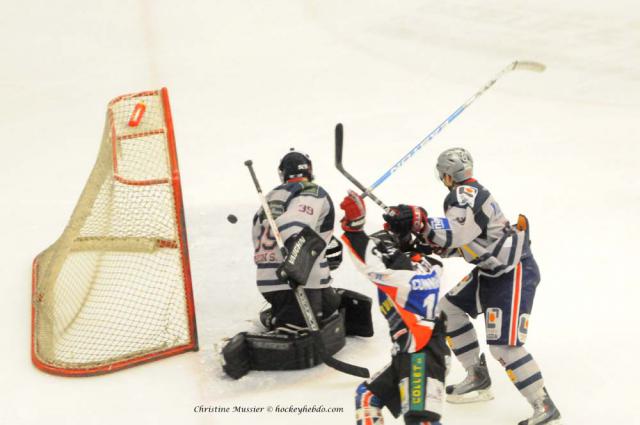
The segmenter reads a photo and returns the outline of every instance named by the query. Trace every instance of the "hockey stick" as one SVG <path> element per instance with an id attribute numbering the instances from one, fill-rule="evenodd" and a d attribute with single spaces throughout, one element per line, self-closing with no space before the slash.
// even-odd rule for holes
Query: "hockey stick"
<path id="1" fill-rule="evenodd" d="M 510 71 L 519 70 L 524 70 L 536 72 L 543 72 L 546 67 L 544 64 L 531 61 L 514 61 L 503 69 L 489 81 L 477 92 L 459 107 L 406 154 L 389 169 L 368 188 L 363 188 L 363 197 L 369 196 L 375 201 L 371 192 L 381 184 L 402 166 L 421 149 L 424 145 L 430 141 L 437 135 L 450 123 L 454 120 L 470 105 L 479 97 L 495 84 L 499 78 Z"/>
<path id="2" fill-rule="evenodd" d="M 344 169 L 342 160 L 343 148 L 343 127 L 342 123 L 338 123 L 335 128 L 335 166 L 341 173 L 359 189 L 363 192 L 362 194 L 363 198 L 368 196 L 387 213 L 391 214 L 392 212 L 389 207 L 370 191 L 352 175 Z"/>
<path id="3" fill-rule="evenodd" d="M 325 364 L 341 372 L 360 377 L 368 378 L 370 374 L 368 369 L 343 362 L 327 354 L 320 332 L 319 326 L 306 294 L 302 285 L 295 286 L 294 292 L 305 321 L 311 333 L 316 340 L 320 356 Z M 248 160 L 244 163 L 248 168 L 254 184 L 259 196 L 264 211 L 283 258 L 287 258 L 287 251 L 266 199 L 263 193 L 252 165 L 252 161 Z"/>

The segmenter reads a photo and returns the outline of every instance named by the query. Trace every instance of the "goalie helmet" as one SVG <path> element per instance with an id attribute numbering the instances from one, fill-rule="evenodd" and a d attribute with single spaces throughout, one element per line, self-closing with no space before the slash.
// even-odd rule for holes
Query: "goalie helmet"
<path id="1" fill-rule="evenodd" d="M 462 182 L 472 177 L 473 175 L 473 160 L 469 152 L 462 148 L 452 148 L 446 150 L 439 155 L 437 162 L 436 167 L 440 180 L 443 180 L 444 175 L 450 175 L 456 183 Z"/>
<path id="2" fill-rule="evenodd" d="M 313 181 L 312 163 L 310 157 L 306 154 L 291 148 L 289 152 L 281 159 L 278 169 L 281 182 L 284 183 L 295 178 L 306 178 L 310 181 Z"/>

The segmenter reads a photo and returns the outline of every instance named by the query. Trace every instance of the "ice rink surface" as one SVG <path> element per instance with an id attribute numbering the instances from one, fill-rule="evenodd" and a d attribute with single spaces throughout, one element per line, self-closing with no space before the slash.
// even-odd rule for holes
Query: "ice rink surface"
<path id="1" fill-rule="evenodd" d="M 333 167 L 333 127 L 339 121 L 345 124 L 345 163 L 365 184 L 373 181 L 497 72 L 514 59 L 534 59 L 549 66 L 545 74 L 509 73 L 376 192 L 387 203 L 420 203 L 433 215 L 440 215 L 445 190 L 433 175 L 434 160 L 441 149 L 461 145 L 472 151 L 478 179 L 492 191 L 509 218 L 524 211 L 531 219 L 533 248 L 542 271 L 527 346 L 541 366 L 546 385 L 568 424 L 637 424 L 638 348 L 637 308 L 640 291 L 636 268 L 640 195 L 638 188 L 640 85 L 640 7 L 636 1 L 417 1 L 261 1 L 227 0 L 180 2 L 158 1 L 2 1 L 0 5 L 0 126 L 2 137 L 1 200 L 3 293 L 0 297 L 1 362 L 0 383 L 0 424 L 354 424 L 353 394 L 359 380 L 322 366 L 295 373 L 252 373 L 237 382 L 223 376 L 213 353 L 219 339 L 256 326 L 251 321 L 263 303 L 255 287 L 249 221 L 259 203 L 242 161 L 252 158 L 265 188 L 277 185 L 276 163 L 291 145 L 311 154 L 317 179 L 339 203 L 349 184 Z M 186 212 L 201 350 L 106 376 L 73 379 L 50 376 L 35 369 L 29 360 L 31 259 L 61 234 L 96 158 L 107 102 L 117 95 L 168 86 L 173 111 Z M 443 424 L 515 424 L 531 412 L 498 363 L 489 359 L 496 399 L 484 404 L 446 407 Z M 337 357 L 377 370 L 388 362 L 390 345 L 384 320 L 374 311 L 377 336 L 368 340 L 350 340 Z M 219 407 L 320 406 L 343 409 L 343 414 L 193 413 L 198 405 Z M 335 285 L 375 294 L 347 259 L 335 275 Z M 459 260 L 446 261 L 446 290 L 470 268 Z M 370 232 L 382 224 L 377 207 L 370 202 Z M 463 378 L 463 368 L 455 361 L 449 382 Z M 235 226 L 224 220 L 230 212 L 239 216 Z M 386 412 L 386 423 L 403 423 Z"/>

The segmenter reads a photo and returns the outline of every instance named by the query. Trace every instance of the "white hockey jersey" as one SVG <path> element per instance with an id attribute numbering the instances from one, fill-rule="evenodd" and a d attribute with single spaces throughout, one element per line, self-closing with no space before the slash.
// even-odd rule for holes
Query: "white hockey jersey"
<path id="1" fill-rule="evenodd" d="M 444 204 L 445 218 L 429 218 L 425 236 L 430 242 L 447 250 L 448 254 L 462 256 L 466 261 L 475 265 L 493 275 L 499 275 L 512 269 L 520 260 L 523 254 L 528 251 L 528 243 L 527 236 L 524 231 L 520 231 L 512 227 L 489 191 L 472 178 L 462 184 L 455 187 L 446 198 Z"/>
<path id="2" fill-rule="evenodd" d="M 304 226 L 308 226 L 317 233 L 328 243 L 333 233 L 335 214 L 333 203 L 327 192 L 315 183 L 304 180 L 296 182 L 289 182 L 279 186 L 266 195 L 266 198 L 285 246 L 288 239 L 297 234 Z M 257 283 L 259 290 L 263 293 L 290 289 L 289 285 L 280 281 L 276 275 L 276 271 L 283 259 L 262 208 L 254 215 L 252 232 L 254 248 L 254 260 L 257 267 Z M 305 287 L 309 289 L 320 289 L 328 287 L 331 282 L 330 270 L 323 252 L 312 269 Z"/>

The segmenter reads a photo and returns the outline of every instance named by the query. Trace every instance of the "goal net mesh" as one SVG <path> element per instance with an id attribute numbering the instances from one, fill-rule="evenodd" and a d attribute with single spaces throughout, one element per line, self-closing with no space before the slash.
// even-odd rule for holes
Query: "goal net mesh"
<path id="1" fill-rule="evenodd" d="M 166 89 L 117 97 L 109 103 L 104 134 L 97 161 L 69 222 L 60 238 L 34 260 L 33 291 L 32 357 L 36 366 L 49 372 L 68 375 L 87 375 L 112 371 L 120 368 L 197 348 L 195 317 L 181 192 L 171 117 Z"/>

